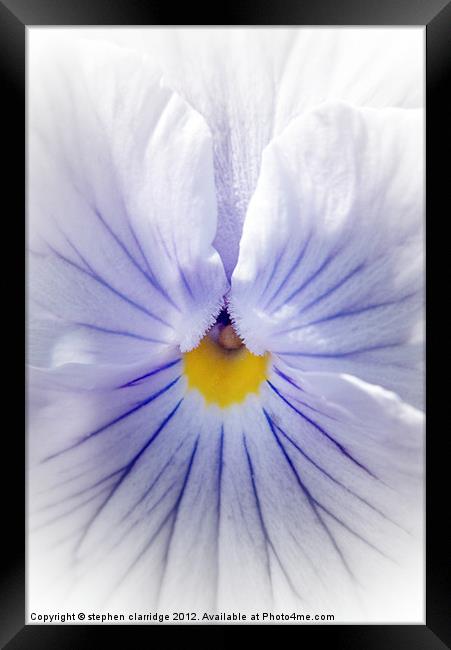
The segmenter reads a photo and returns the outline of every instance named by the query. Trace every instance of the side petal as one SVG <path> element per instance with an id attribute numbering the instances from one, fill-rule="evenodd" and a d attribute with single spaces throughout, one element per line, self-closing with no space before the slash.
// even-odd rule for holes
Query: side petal
<path id="1" fill-rule="evenodd" d="M 268 350 L 291 365 L 300 369 L 351 374 L 395 392 L 413 404 L 420 404 L 422 397 L 422 375 L 419 369 L 422 360 L 423 284 L 423 157 L 422 112 L 418 110 L 384 109 L 354 109 L 343 104 L 327 105 L 295 120 L 265 151 L 258 185 L 249 207 L 240 248 L 240 257 L 232 278 L 231 309 L 239 331 L 249 348 L 258 355 Z"/>
<path id="2" fill-rule="evenodd" d="M 71 362 L 137 362 L 149 349 L 153 354 L 174 343 L 186 350 L 194 346 L 217 315 L 227 283 L 220 258 L 211 245 L 216 233 L 216 210 L 211 139 L 205 121 L 174 92 L 162 86 L 153 66 L 138 53 L 113 46 L 83 40 L 67 44 L 59 37 L 40 32 L 31 35 L 30 52 L 29 249 L 29 295 L 42 336 L 36 358 L 49 365 Z M 48 350 L 45 337 L 57 342 Z"/>

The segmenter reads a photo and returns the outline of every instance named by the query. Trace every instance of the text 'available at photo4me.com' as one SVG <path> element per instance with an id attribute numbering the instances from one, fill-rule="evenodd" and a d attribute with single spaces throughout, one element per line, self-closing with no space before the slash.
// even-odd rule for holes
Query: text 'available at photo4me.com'
<path id="1" fill-rule="evenodd" d="M 203 612 L 178 612 L 164 613 L 152 612 L 140 613 L 136 612 L 128 614 L 101 612 L 78 612 L 44 613 L 30 612 L 30 622 L 44 624 L 85 623 L 92 623 L 99 624 L 148 622 L 153 623 L 200 622 L 204 623 L 213 622 L 229 622 L 233 623 L 246 622 L 309 622 L 326 622 L 335 620 L 334 615 L 329 613 L 304 613 L 292 611 L 274 613 L 265 611 L 256 611 L 252 613 L 232 612 L 211 613 L 207 611 Z"/>

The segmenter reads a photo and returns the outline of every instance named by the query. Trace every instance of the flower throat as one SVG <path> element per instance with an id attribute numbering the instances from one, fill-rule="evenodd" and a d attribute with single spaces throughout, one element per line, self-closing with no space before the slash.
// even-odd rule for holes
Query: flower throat
<path id="1" fill-rule="evenodd" d="M 206 334 L 196 348 L 184 354 L 184 372 L 188 382 L 188 388 L 198 390 L 209 404 L 216 404 L 223 408 L 244 401 L 250 393 L 258 393 L 261 385 L 267 378 L 269 355 L 257 356 L 253 354 L 246 348 L 234 329 L 227 312 L 224 308 L 219 315 L 215 324 Z"/>

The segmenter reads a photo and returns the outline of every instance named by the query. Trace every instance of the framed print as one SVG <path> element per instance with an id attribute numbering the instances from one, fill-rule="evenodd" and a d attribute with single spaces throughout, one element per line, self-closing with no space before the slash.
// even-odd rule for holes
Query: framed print
<path id="1" fill-rule="evenodd" d="M 317 634 L 346 634 L 348 641 L 416 647 L 440 648 L 446 637 L 442 584 L 433 596 L 445 557 L 430 519 L 439 472 L 431 470 L 437 452 L 426 443 L 425 336 L 425 267 L 426 217 L 434 210 L 441 170 L 431 175 L 434 160 L 434 102 L 440 89 L 447 7 L 423 16 L 370 10 L 365 18 L 349 9 L 323 23 L 311 8 L 303 15 L 236 24 L 164 26 L 155 16 L 139 17 L 133 2 L 127 17 L 118 1 L 108 19 L 101 4 L 85 19 L 69 1 L 70 19 L 42 2 L 42 13 L 11 3 L 5 11 L 5 61 L 9 83 L 25 118 L 25 162 L 15 153 L 17 179 L 25 177 L 25 202 L 14 206 L 18 221 L 25 205 L 25 238 L 26 408 L 25 444 L 16 453 L 25 470 L 25 548 L 21 572 L 5 584 L 19 599 L 5 623 L 7 648 L 28 647 L 70 634 L 80 646 L 97 628 L 130 631 L 139 626 L 296 626 Z"/>

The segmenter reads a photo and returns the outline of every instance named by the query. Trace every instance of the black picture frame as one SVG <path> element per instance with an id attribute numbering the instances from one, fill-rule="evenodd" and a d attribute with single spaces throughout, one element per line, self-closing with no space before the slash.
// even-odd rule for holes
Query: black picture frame
<path id="1" fill-rule="evenodd" d="M 23 418 L 16 417 L 23 411 L 23 394 L 19 387 L 24 385 L 22 356 L 17 352 L 24 349 L 23 326 L 25 320 L 23 294 L 25 283 L 22 251 L 25 234 L 25 31 L 27 26 L 48 25 L 171 25 L 176 14 L 178 24 L 195 25 L 416 25 L 426 27 L 427 114 L 426 129 L 427 174 L 426 229 L 428 252 L 433 238 L 433 222 L 443 223 L 450 166 L 442 163 L 441 152 L 446 151 L 445 127 L 449 118 L 449 107 L 444 99 L 451 58 L 451 3 L 441 0 L 414 1 L 410 0 L 317 0 L 310 2 L 282 0 L 271 5 L 262 1 L 245 1 L 236 6 L 218 7 L 223 15 L 206 15 L 204 7 L 191 5 L 175 10 L 166 4 L 137 0 L 0 0 L 0 60 L 3 120 L 5 198 L 9 207 L 3 215 L 6 236 L 10 242 L 10 228 L 18 249 L 13 261 L 4 272 L 6 297 L 18 321 L 15 327 L 9 323 L 4 355 L 9 393 L 18 398 L 11 421 L 3 427 L 4 458 L 1 472 L 8 477 L 2 505 L 3 521 L 8 523 L 1 536 L 5 566 L 2 570 L 0 592 L 0 644 L 10 650 L 29 648 L 71 648 L 98 647 L 92 641 L 93 636 L 113 631 L 116 642 L 126 641 L 138 627 L 62 626 L 24 625 L 25 609 L 25 485 L 24 468 L 25 448 Z M 301 643 L 307 634 L 313 634 L 315 639 L 340 647 L 365 649 L 382 648 L 438 650 L 451 646 L 451 633 L 449 627 L 449 539 L 444 532 L 449 509 L 446 505 L 447 458 L 443 448 L 449 427 L 439 427 L 434 408 L 440 402 L 440 393 L 427 389 L 428 432 L 427 445 L 427 608 L 426 625 L 303 625 L 296 628 Z M 430 290 L 437 256 L 427 255 L 428 290 L 427 294 L 428 326 L 432 300 Z M 432 337 L 427 336 L 428 380 L 435 365 Z M 186 631 L 186 626 L 171 626 L 171 632 Z"/>

